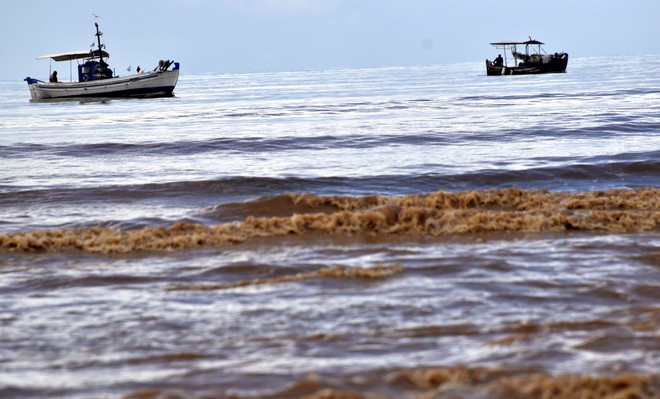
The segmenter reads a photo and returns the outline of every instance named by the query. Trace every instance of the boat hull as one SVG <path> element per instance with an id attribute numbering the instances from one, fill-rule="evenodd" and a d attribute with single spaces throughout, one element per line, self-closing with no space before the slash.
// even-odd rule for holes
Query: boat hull
<path id="1" fill-rule="evenodd" d="M 126 76 L 86 82 L 38 83 L 29 83 L 28 85 L 32 100 L 65 99 L 71 99 L 97 97 L 158 97 L 171 96 L 178 81 L 179 68 L 173 70 L 159 71 L 137 74 Z"/>

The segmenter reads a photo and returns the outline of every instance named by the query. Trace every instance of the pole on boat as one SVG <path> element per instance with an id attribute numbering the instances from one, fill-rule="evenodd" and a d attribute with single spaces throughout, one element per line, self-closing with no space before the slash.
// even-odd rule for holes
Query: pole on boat
<path id="1" fill-rule="evenodd" d="M 97 33 L 96 34 L 98 43 L 99 57 L 99 61 L 102 67 L 103 64 L 102 53 L 102 45 L 100 39 L 101 34 L 102 36 L 102 32 L 99 31 L 99 26 L 97 22 L 95 22 L 95 25 Z"/>

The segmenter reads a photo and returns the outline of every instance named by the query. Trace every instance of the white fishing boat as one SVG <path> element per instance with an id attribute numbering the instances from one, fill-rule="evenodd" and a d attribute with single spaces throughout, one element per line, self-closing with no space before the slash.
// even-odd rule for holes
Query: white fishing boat
<path id="1" fill-rule="evenodd" d="M 85 60 L 77 65 L 78 82 L 59 82 L 56 71 L 50 75 L 49 83 L 29 77 L 23 79 L 27 82 L 32 100 L 61 99 L 71 99 L 95 97 L 154 97 L 171 96 L 178 80 L 179 74 L 179 63 L 168 60 L 160 60 L 155 68 L 150 71 L 138 71 L 134 74 L 121 77 L 116 75 L 105 60 L 110 55 L 104 49 L 105 45 L 101 44 L 101 34 L 98 23 L 95 23 L 98 49 L 94 50 L 63 53 L 41 56 L 36 59 L 51 59 L 57 62 L 64 61 Z"/>

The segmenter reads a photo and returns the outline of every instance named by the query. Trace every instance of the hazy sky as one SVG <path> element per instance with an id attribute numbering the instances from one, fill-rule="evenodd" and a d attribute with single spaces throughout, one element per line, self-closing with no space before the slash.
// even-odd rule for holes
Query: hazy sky
<path id="1" fill-rule="evenodd" d="M 182 73 L 276 71 L 352 67 L 430 65 L 460 62 L 480 62 L 497 54 L 488 42 L 503 40 L 524 40 L 529 36 L 545 42 L 547 51 L 568 51 L 572 57 L 603 55 L 660 54 L 660 0 L 554 0 L 548 1 L 498 0 L 134 0 L 88 1 L 74 0 L 0 0 L 0 80 L 24 79 L 25 75 L 44 79 L 48 75 L 49 60 L 34 60 L 39 55 L 87 49 L 94 40 L 94 14 L 98 14 L 104 41 L 111 55 L 110 63 L 117 73 L 124 76 L 129 65 L 153 68 L 160 59 L 174 59 L 181 62 Z M 63 78 L 68 78 L 68 63 L 53 64 Z"/>

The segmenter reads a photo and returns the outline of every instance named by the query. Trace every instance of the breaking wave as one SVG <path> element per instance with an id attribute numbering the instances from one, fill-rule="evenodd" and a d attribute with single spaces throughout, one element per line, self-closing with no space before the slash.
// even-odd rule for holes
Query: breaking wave
<path id="1" fill-rule="evenodd" d="M 613 399 L 628 398 L 655 399 L 660 391 L 660 376 L 644 374 L 623 374 L 614 376 L 562 375 L 555 376 L 533 369 L 518 369 L 454 366 L 456 367 L 419 369 L 403 369 L 380 373 L 360 373 L 351 376 L 329 378 L 313 373 L 295 382 L 281 391 L 270 394 L 261 391 L 259 398 L 338 399 L 383 399 L 403 397 L 414 399 L 437 398 L 478 398 L 501 399 L 541 398 L 550 399 L 583 398 Z M 122 399 L 153 399 L 169 397 L 167 389 L 152 388 L 125 395 Z M 218 393 L 212 397 L 223 398 L 253 398 L 253 395 L 229 394 Z M 185 399 L 199 396 L 187 396 L 178 390 L 175 397 Z"/>
<path id="2" fill-rule="evenodd" d="M 126 230 L 104 227 L 45 230 L 0 234 L 0 249 L 7 251 L 58 251 L 75 250 L 106 253 L 124 253 L 155 250 L 179 250 L 205 246 L 216 246 L 243 242 L 252 238 L 315 234 L 362 234 L 382 236 L 436 237 L 457 234 L 499 232 L 554 232 L 577 231 L 629 233 L 656 230 L 660 224 L 660 189 L 613 190 L 578 193 L 564 193 L 509 188 L 496 190 L 453 192 L 438 191 L 433 193 L 398 196 L 383 196 L 377 195 L 358 197 L 291 194 L 265 198 L 251 203 L 223 205 L 208 212 L 224 213 L 227 208 L 246 214 L 244 220 L 213 225 L 185 222 L 177 222 L 169 226 Z"/>

